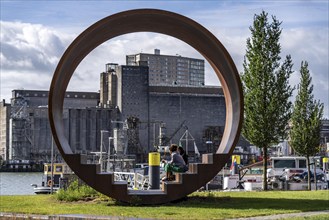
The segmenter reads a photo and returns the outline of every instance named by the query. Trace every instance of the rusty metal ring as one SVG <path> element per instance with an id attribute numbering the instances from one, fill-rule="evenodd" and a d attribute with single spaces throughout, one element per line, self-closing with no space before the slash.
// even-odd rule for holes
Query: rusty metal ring
<path id="1" fill-rule="evenodd" d="M 194 21 L 188 18 L 178 14 L 166 11 L 153 9 L 140 9 L 134 10 L 126 11 L 109 16 L 95 23 L 88 28 L 75 39 L 67 49 L 61 58 L 54 73 L 50 87 L 49 98 L 49 119 L 54 139 L 64 159 L 77 175 L 97 190 L 122 201 L 130 201 L 137 196 L 140 203 L 149 204 L 161 203 L 171 201 L 175 199 L 180 198 L 197 189 L 216 175 L 226 162 L 226 161 L 217 162 L 220 160 L 227 160 L 232 153 L 240 135 L 243 113 L 243 101 L 242 88 L 238 72 L 232 59 L 224 47 L 215 36 L 202 26 Z M 206 175 L 200 173 L 204 166 L 199 165 L 195 168 L 198 175 L 201 179 L 195 183 L 193 187 L 189 187 L 176 195 L 172 195 L 174 191 L 170 191 L 169 187 L 162 193 L 144 196 L 137 193 L 133 195 L 128 193 L 125 194 L 120 191 L 125 189 L 112 181 L 114 176 L 106 177 L 99 175 L 97 168 L 89 166 L 87 167 L 80 161 L 80 157 L 74 156 L 64 132 L 63 113 L 63 106 L 65 93 L 71 77 L 79 64 L 91 51 L 104 42 L 118 36 L 135 32 L 152 32 L 165 34 L 179 39 L 190 45 L 206 58 L 212 67 L 220 80 L 224 93 L 226 105 L 226 121 L 225 128 L 222 140 L 217 152 L 213 156 L 209 156 L 203 163 L 208 164 L 208 168 L 211 172 Z M 110 187 L 97 183 L 101 178 L 109 180 Z"/>

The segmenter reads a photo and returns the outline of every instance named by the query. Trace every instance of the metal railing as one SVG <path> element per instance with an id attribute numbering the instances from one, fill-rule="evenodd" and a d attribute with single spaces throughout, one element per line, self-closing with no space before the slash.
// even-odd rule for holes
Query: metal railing
<path id="1" fill-rule="evenodd" d="M 126 181 L 128 186 L 128 189 L 135 190 L 148 190 L 149 188 L 149 180 L 148 176 L 145 176 L 139 173 L 135 172 L 136 173 L 126 172 L 114 172 L 114 181 Z"/>

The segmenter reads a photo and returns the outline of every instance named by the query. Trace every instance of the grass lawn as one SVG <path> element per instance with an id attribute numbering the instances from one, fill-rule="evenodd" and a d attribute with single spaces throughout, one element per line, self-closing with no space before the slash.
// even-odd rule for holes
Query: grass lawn
<path id="1" fill-rule="evenodd" d="M 162 205 L 152 206 L 138 206 L 123 204 L 110 199 L 108 200 L 100 200 L 72 202 L 59 202 L 54 196 L 48 195 L 16 196 L 0 196 L 0 211 L 3 212 L 33 214 L 51 215 L 58 214 L 79 214 L 143 218 L 172 219 L 218 219 L 247 217 L 299 212 L 329 210 L 329 191 L 320 190 L 318 191 L 279 191 L 257 192 L 197 192 L 189 195 L 187 200 L 179 202 Z M 325 219 L 329 219 L 329 215 L 321 215 L 311 218 L 293 218 L 296 219 L 315 219 L 320 220 Z"/>

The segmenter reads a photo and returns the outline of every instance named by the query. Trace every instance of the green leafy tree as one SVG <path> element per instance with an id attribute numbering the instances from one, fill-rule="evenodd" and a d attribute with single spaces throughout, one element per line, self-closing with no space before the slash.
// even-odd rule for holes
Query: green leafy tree
<path id="1" fill-rule="evenodd" d="M 280 58 L 281 47 L 279 41 L 282 29 L 280 27 L 281 23 L 273 15 L 271 24 L 268 20 L 268 14 L 263 11 L 260 15 L 255 15 L 253 25 L 250 29 L 252 37 L 247 39 L 247 49 L 243 64 L 244 70 L 242 77 L 244 91 L 245 105 L 243 132 L 248 141 L 263 150 L 263 189 L 267 191 L 267 178 L 266 174 L 267 168 L 267 150 L 271 145 L 276 144 L 286 137 L 287 131 L 287 125 L 291 115 L 291 110 L 292 104 L 289 100 L 292 94 L 293 89 L 289 84 L 289 79 L 292 72 L 292 61 L 289 54 L 283 63 L 280 63 L 281 57 Z"/>
<path id="2" fill-rule="evenodd" d="M 306 157 L 307 164 L 308 178 L 308 189 L 311 190 L 310 173 L 310 157 L 315 155 L 319 152 L 320 148 L 320 141 L 321 119 L 323 115 L 323 104 L 318 101 L 315 101 L 312 93 L 313 91 L 313 86 L 311 83 L 312 79 L 309 72 L 307 62 L 302 62 L 300 71 L 301 75 L 301 81 L 298 87 L 298 93 L 294 105 L 291 121 L 291 128 L 289 133 L 290 137 L 289 143 L 292 148 L 300 155 Z"/>

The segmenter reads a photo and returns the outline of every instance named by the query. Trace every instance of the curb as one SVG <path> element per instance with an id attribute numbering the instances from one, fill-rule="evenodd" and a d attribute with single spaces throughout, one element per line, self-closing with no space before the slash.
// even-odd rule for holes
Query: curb
<path id="1" fill-rule="evenodd" d="M 322 211 L 314 211 L 306 212 L 294 213 L 280 214 L 265 216 L 259 216 L 243 218 L 239 218 L 229 219 L 232 220 L 270 220 L 285 219 L 289 219 L 293 217 L 306 217 L 318 215 L 328 215 L 328 220 L 329 218 L 329 210 L 324 210 Z"/>

